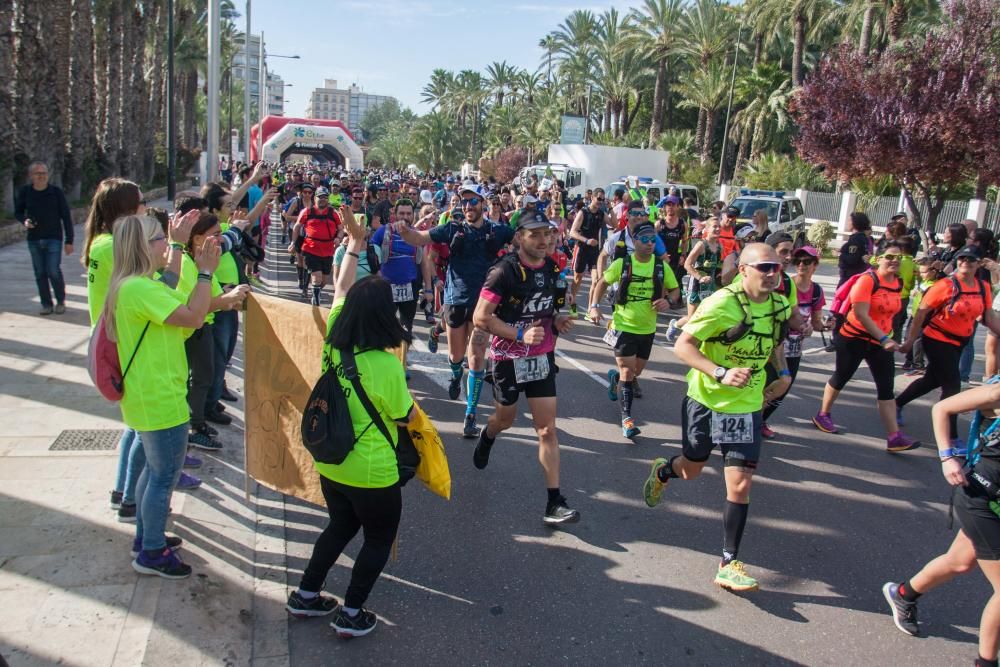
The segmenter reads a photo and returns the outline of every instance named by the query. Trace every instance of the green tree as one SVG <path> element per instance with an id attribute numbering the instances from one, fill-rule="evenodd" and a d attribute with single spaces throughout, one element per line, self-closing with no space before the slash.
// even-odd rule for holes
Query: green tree
<path id="1" fill-rule="evenodd" d="M 718 112 L 723 108 L 728 99 L 729 81 L 728 70 L 719 63 L 713 63 L 706 68 L 697 70 L 689 77 L 673 87 L 683 97 L 680 107 L 697 108 L 705 119 L 702 130 L 700 163 L 705 164 L 710 161 Z M 696 142 L 699 135 L 696 130 Z"/>
<path id="2" fill-rule="evenodd" d="M 662 131 L 666 102 L 669 92 L 669 75 L 670 62 L 677 54 L 682 36 L 679 30 L 679 23 L 684 11 L 684 0 L 643 0 L 642 8 L 632 9 L 630 14 L 634 28 L 629 36 L 643 58 L 647 58 L 655 63 L 656 71 L 652 104 L 652 116 L 649 134 L 649 143 L 653 144 Z"/>

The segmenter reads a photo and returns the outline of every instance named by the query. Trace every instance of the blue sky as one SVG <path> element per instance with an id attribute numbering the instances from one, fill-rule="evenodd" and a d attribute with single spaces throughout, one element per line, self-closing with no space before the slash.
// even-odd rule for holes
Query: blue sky
<path id="1" fill-rule="evenodd" d="M 343 0 L 327 4 L 313 0 L 256 0 L 252 5 L 252 33 L 263 31 L 268 53 L 302 56 L 300 60 L 268 59 L 269 68 L 293 86 L 286 88 L 286 116 L 303 115 L 312 90 L 323 85 L 324 79 L 336 79 L 340 88 L 356 82 L 368 93 L 392 95 L 421 115 L 430 109 L 420 102 L 420 93 L 435 68 L 484 70 L 490 62 L 505 60 L 512 65 L 533 71 L 540 66 L 543 52 L 536 44 L 549 32 L 557 27 L 573 9 L 592 9 L 596 14 L 614 5 L 625 13 L 628 3 L 615 3 L 582 5 L 563 0 L 541 2 L 530 0 L 510 0 L 506 3 L 429 0 Z M 240 0 L 234 1 L 241 14 L 245 4 Z M 237 19 L 241 30 L 245 24 L 245 17 Z"/>

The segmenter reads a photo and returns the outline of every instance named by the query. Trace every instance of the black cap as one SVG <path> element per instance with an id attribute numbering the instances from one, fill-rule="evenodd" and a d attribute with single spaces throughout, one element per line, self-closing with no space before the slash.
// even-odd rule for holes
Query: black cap
<path id="1" fill-rule="evenodd" d="M 778 231 L 780 232 L 775 232 L 766 237 L 765 243 L 773 248 L 775 248 L 782 243 L 788 242 L 790 243 L 795 241 L 792 236 L 786 232 Z"/>
<path id="2" fill-rule="evenodd" d="M 532 229 L 546 227 L 551 227 L 548 219 L 543 212 L 539 211 L 534 213 L 526 213 L 521 215 L 518 219 L 516 230 L 527 229 Z"/>
<path id="3" fill-rule="evenodd" d="M 632 236 L 633 238 L 637 237 L 642 234 L 647 233 L 655 233 L 655 227 L 652 222 L 645 221 L 636 225 L 636 226 L 632 232 Z"/>
<path id="4" fill-rule="evenodd" d="M 967 258 L 971 258 L 977 261 L 981 260 L 982 257 L 977 247 L 967 245 L 962 248 L 954 255 L 954 259 Z"/>
<path id="5" fill-rule="evenodd" d="M 730 206 L 726 208 L 726 216 L 738 216 L 740 213 L 740 209 L 734 206 Z"/>

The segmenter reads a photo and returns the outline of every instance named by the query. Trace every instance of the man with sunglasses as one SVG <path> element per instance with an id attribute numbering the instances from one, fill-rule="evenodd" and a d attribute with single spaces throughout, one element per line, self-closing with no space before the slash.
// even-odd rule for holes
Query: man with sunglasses
<path id="1" fill-rule="evenodd" d="M 680 216 L 680 199 L 672 194 L 660 200 L 657 205 L 660 219 L 657 225 L 657 233 L 663 241 L 668 257 L 668 263 L 675 275 L 682 275 L 682 264 L 689 248 L 690 238 L 690 228 Z"/>
<path id="2" fill-rule="evenodd" d="M 732 591 L 756 591 L 759 583 L 747 574 L 743 563 L 737 557 L 747 518 L 751 484 L 761 451 L 761 411 L 764 403 L 786 393 L 791 377 L 786 365 L 782 343 L 790 312 L 788 300 L 775 292 L 782 265 L 772 246 L 753 242 L 741 252 L 739 267 L 742 280 L 709 296 L 689 320 L 675 346 L 676 357 L 692 368 L 687 375 L 688 389 L 682 405 L 682 454 L 667 459 L 657 458 L 643 487 L 644 500 L 649 507 L 656 507 L 669 480 L 676 478 L 687 480 L 698 478 L 716 446 L 722 447 L 726 500 L 723 514 L 724 544 L 715 584 Z M 778 379 L 767 385 L 765 367 L 769 362 L 775 368 Z"/>
<path id="3" fill-rule="evenodd" d="M 621 420 L 623 436 L 630 439 L 640 434 L 640 429 L 636 427 L 631 413 L 635 383 L 649 359 L 656 331 L 657 313 L 666 311 L 671 304 L 679 301 L 679 287 L 675 276 L 666 263 L 652 256 L 657 236 L 653 225 L 647 221 L 637 225 L 634 231 L 634 255 L 614 260 L 596 284 L 593 295 L 595 304 L 599 302 L 608 286 L 620 282 L 614 305 L 612 325 L 603 339 L 614 349 L 616 368 L 608 370 L 609 388 L 608 395 L 610 400 L 615 401 L 621 398 Z M 600 308 L 592 308 L 589 314 L 592 323 L 601 324 Z"/>
<path id="4" fill-rule="evenodd" d="M 462 187 L 460 194 L 464 221 L 452 220 L 426 231 L 418 231 L 406 226 L 396 225 L 405 242 L 415 246 L 424 246 L 431 243 L 446 243 L 449 248 L 449 259 L 444 293 L 445 317 L 451 378 L 448 390 L 450 399 L 455 400 L 460 396 L 463 373 L 463 358 L 468 354 L 469 374 L 466 389 L 466 412 L 463 435 L 468 438 L 478 437 L 479 431 L 476 425 L 477 405 L 485 373 L 486 350 L 489 340 L 487 333 L 473 326 L 472 319 L 488 268 L 496 261 L 501 249 L 514 238 L 514 232 L 509 226 L 486 220 L 483 214 L 485 200 L 478 186 L 471 184 Z"/>
<path id="5" fill-rule="evenodd" d="M 569 297 L 570 317 L 577 317 L 578 313 L 576 298 L 584 274 L 589 271 L 591 276 L 591 285 L 588 297 L 588 304 L 596 303 L 597 299 L 593 298 L 595 287 L 598 282 L 598 260 L 600 253 L 600 241 L 602 230 L 614 228 L 614 224 L 606 205 L 606 196 L 603 189 L 597 188 L 593 192 L 588 206 L 580 210 L 575 217 L 569 235 L 576 243 L 574 248 L 572 265 L 573 275 L 572 287 Z"/>

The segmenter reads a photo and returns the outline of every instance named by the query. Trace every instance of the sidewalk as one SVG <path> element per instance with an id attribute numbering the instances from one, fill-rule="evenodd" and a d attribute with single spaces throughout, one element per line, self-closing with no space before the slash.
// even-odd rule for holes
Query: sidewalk
<path id="1" fill-rule="evenodd" d="M 78 253 L 83 244 L 83 226 L 77 226 L 77 253 L 62 260 L 67 284 L 66 314 L 41 317 L 26 242 L 0 248 L 0 423 L 6 425 L 0 437 L 0 655 L 14 667 L 25 665 L 247 665 L 277 667 L 288 664 L 283 496 L 250 482 L 248 503 L 243 471 L 242 403 L 226 405 L 235 423 L 218 429 L 225 448 L 218 456 L 198 453 L 205 466 L 192 472 L 204 480 L 201 489 L 174 493 L 169 531 L 185 539 L 182 555 L 195 571 L 188 580 L 172 581 L 137 575 L 130 566 L 134 524 L 118 523 L 108 503 L 117 463 L 116 443 L 122 427 L 118 408 L 104 400 L 91 385 L 85 366 L 89 332 L 84 271 Z M 70 429 L 94 429 L 99 449 L 51 450 L 56 437 Z M 227 383 L 238 395 L 243 393 L 241 350 L 237 352 Z"/>

